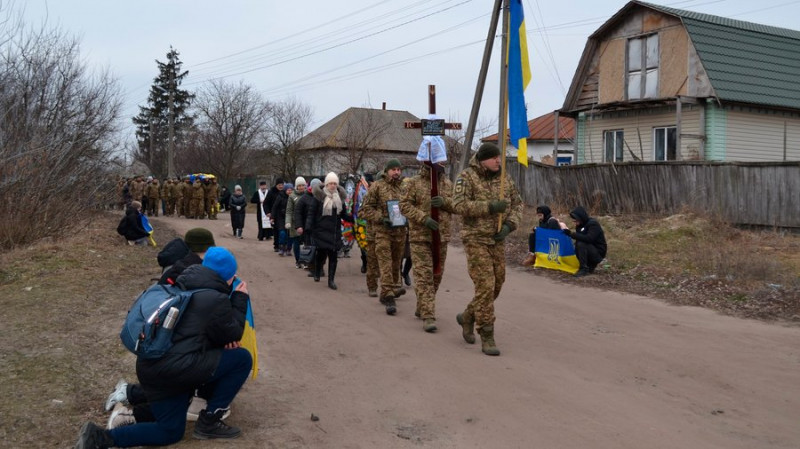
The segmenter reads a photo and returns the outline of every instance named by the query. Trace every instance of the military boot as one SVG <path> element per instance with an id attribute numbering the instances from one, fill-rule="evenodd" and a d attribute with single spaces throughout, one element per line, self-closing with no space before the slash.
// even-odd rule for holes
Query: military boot
<path id="1" fill-rule="evenodd" d="M 472 313 L 465 309 L 465 312 L 457 314 L 456 318 L 458 323 L 458 324 L 462 326 L 462 336 L 465 341 L 470 344 L 474 344 L 476 340 L 475 341 L 474 328 L 474 317 Z"/>
<path id="2" fill-rule="evenodd" d="M 479 328 L 478 333 L 480 334 L 482 343 L 482 352 L 487 355 L 494 356 L 500 355 L 500 352 L 495 343 L 493 333 L 493 325 L 487 325 Z"/>
<path id="3" fill-rule="evenodd" d="M 436 322 L 435 318 L 425 318 L 423 321 L 423 329 L 425 332 L 432 333 L 436 332 L 437 329 Z"/>
<path id="4" fill-rule="evenodd" d="M 391 292 L 384 296 L 379 298 L 380 303 L 385 306 L 386 313 L 389 315 L 394 315 L 396 312 L 396 305 L 395 298 Z"/>

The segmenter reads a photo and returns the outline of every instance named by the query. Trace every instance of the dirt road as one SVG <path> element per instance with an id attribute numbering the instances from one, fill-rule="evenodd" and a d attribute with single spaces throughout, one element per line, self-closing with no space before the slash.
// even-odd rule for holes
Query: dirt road
<path id="1" fill-rule="evenodd" d="M 255 240 L 255 215 L 247 216 L 244 240 L 231 238 L 229 217 L 223 213 L 217 221 L 162 218 L 151 221 L 183 232 L 198 225 L 213 230 L 218 245 L 230 248 L 238 257 L 240 275 L 249 282 L 259 339 L 261 376 L 247 384 L 235 403 L 230 423 L 242 427 L 245 434 L 230 447 L 257 448 L 615 448 L 800 448 L 800 329 L 731 318 L 698 308 L 675 307 L 642 297 L 565 285 L 510 267 L 497 307 L 496 340 L 503 355 L 490 358 L 462 340 L 455 316 L 471 298 L 472 287 L 462 249 L 451 246 L 437 305 L 439 333 L 425 334 L 414 314 L 413 290 L 398 301 L 398 315 L 388 317 L 376 299 L 368 297 L 358 255 L 340 261 L 336 281 L 340 289 L 331 291 L 324 280 L 317 283 L 272 251 L 272 243 Z"/>

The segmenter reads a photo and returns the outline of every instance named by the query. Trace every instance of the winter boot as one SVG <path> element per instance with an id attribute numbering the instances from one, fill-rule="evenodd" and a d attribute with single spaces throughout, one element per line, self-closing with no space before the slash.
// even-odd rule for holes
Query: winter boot
<path id="1" fill-rule="evenodd" d="M 534 264 L 535 260 L 535 256 L 534 254 L 529 252 L 524 260 L 523 259 L 522 265 L 525 266 L 531 266 Z"/>
<path id="2" fill-rule="evenodd" d="M 86 422 L 81 428 L 79 432 L 78 439 L 74 448 L 77 449 L 108 449 L 114 447 L 114 442 L 109 433 L 92 422 Z"/>
<path id="3" fill-rule="evenodd" d="M 384 305 L 388 315 L 395 315 L 396 311 L 395 297 L 390 293 L 380 298 L 380 303 Z"/>
<path id="4" fill-rule="evenodd" d="M 222 419 L 225 409 L 217 409 L 214 413 L 204 410 L 201 412 L 195 425 L 193 436 L 198 439 L 227 439 L 236 438 L 241 435 L 241 430 L 236 427 L 226 425 Z"/>
<path id="5" fill-rule="evenodd" d="M 313 274 L 313 278 L 315 282 L 319 282 L 322 270 L 321 266 L 322 265 L 318 263 L 314 268 Z"/>
<path id="6" fill-rule="evenodd" d="M 425 318 L 423 321 L 423 329 L 425 332 L 432 333 L 436 332 L 437 328 L 436 324 L 436 320 L 433 318 Z"/>
<path id="7" fill-rule="evenodd" d="M 333 290 L 337 290 L 337 286 L 334 281 L 337 265 L 335 259 L 332 264 L 331 262 L 329 265 L 328 276 L 328 287 Z"/>
<path id="8" fill-rule="evenodd" d="M 472 313 L 466 310 L 462 313 L 458 313 L 456 317 L 458 324 L 462 326 L 462 336 L 465 341 L 470 344 L 474 344 L 476 340 L 475 341 L 474 328 L 474 317 Z"/>
<path id="9" fill-rule="evenodd" d="M 394 289 L 394 294 L 395 298 L 398 298 L 403 295 L 407 293 L 406 289 L 402 287 L 401 287 L 397 289 Z"/>
<path id="10" fill-rule="evenodd" d="M 480 334 L 482 343 L 482 352 L 487 355 L 494 356 L 500 355 L 500 352 L 495 343 L 493 333 L 493 325 L 486 325 L 478 329 L 478 333 Z"/>

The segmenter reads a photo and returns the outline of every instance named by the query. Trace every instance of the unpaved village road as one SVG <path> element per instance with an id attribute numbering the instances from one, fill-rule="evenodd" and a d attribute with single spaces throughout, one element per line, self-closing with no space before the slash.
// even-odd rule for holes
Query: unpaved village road
<path id="1" fill-rule="evenodd" d="M 704 309 L 672 306 L 638 296 L 565 285 L 510 266 L 497 306 L 496 339 L 503 355 L 490 358 L 462 340 L 455 316 L 471 298 L 472 287 L 461 248 L 451 246 L 437 305 L 439 332 L 427 335 L 414 315 L 414 290 L 398 300 L 398 315 L 389 317 L 375 298 L 368 298 L 359 258 L 340 259 L 335 292 L 323 281 L 316 283 L 290 261 L 272 252 L 272 243 L 255 240 L 255 215 L 248 215 L 244 240 L 231 238 L 229 217 L 222 213 L 218 221 L 153 218 L 155 226 L 169 226 L 182 234 L 191 227 L 203 226 L 213 230 L 217 244 L 233 250 L 239 262 L 239 275 L 249 282 L 259 342 L 261 375 L 248 383 L 234 403 L 230 423 L 242 427 L 243 437 L 225 446 L 241 448 L 615 448 L 649 449 L 666 448 L 800 448 L 800 328 L 725 317 Z M 216 444 L 195 441 L 186 446 L 211 447 Z"/>

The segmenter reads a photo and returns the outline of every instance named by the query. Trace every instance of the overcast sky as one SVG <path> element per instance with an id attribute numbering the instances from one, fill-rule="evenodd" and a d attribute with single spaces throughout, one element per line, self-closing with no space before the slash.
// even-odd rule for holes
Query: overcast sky
<path id="1" fill-rule="evenodd" d="M 356 1 L 300 0 L 293 1 L 243 0 L 16 0 L 12 7 L 23 10 L 28 24 L 57 27 L 81 38 L 81 54 L 91 68 L 112 70 L 124 91 L 124 126 L 132 134 L 131 118 L 146 101 L 148 90 L 157 72 L 155 60 L 165 61 L 170 45 L 177 49 L 189 75 L 181 87 L 192 91 L 210 79 L 222 77 L 231 82 L 242 81 L 257 88 L 267 100 L 279 101 L 291 96 L 314 108 L 313 129 L 349 107 L 367 106 L 406 110 L 420 117 L 427 114 L 427 85 L 437 85 L 437 115 L 467 123 L 469 116 L 494 0 L 360 0 Z M 628 2 L 621 0 L 523 0 L 533 81 L 526 91 L 529 120 L 561 107 L 588 36 Z M 800 0 L 708 0 L 664 1 L 653 3 L 785 28 L 799 29 Z M 497 120 L 499 81 L 499 43 L 497 39 L 480 114 L 481 120 Z M 9 10 L 8 0 L 0 4 Z"/>

